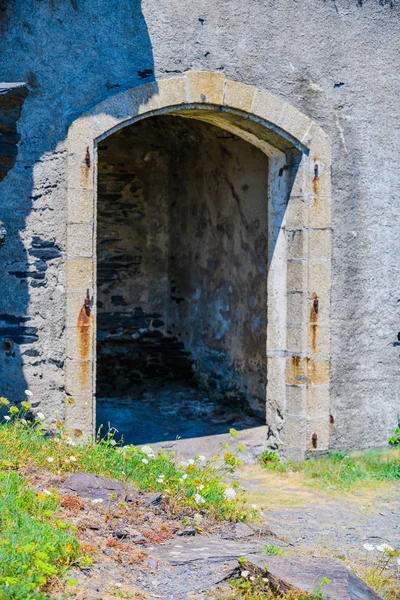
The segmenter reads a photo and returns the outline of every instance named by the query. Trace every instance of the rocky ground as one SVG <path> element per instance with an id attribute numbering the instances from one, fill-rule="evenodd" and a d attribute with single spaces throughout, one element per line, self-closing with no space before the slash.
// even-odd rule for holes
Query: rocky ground
<path id="1" fill-rule="evenodd" d="M 241 471 L 241 484 L 248 490 L 251 500 L 263 508 L 262 519 L 278 536 L 289 540 L 298 553 L 307 553 L 313 556 L 344 559 L 356 563 L 365 563 L 367 554 L 363 546 L 367 543 L 374 545 L 385 543 L 400 550 L 400 484 L 380 484 L 376 487 L 368 487 L 352 494 L 337 492 L 331 494 L 307 487 L 300 473 L 276 474 L 267 472 L 257 465 L 247 465 Z"/>
<path id="2" fill-rule="evenodd" d="M 256 525 L 217 523 L 198 513 L 176 514 L 171 503 L 159 494 L 142 494 L 120 483 L 96 477 L 76 474 L 67 478 L 37 472 L 28 474 L 32 484 L 38 490 L 56 487 L 62 496 L 60 516 L 75 524 L 82 547 L 93 556 L 94 562 L 90 567 L 74 570 L 71 576 L 77 580 L 77 586 L 51 591 L 61 598 L 93 600 L 121 598 L 180 600 L 192 598 L 207 600 L 218 598 L 218 588 L 239 571 L 238 558 L 246 556 L 253 569 L 262 568 L 266 563 L 282 580 L 301 583 L 303 589 L 313 589 L 316 578 L 334 575 L 337 588 L 331 588 L 334 600 L 378 598 L 365 588 L 357 591 L 358 595 L 348 595 L 349 589 L 362 585 L 358 580 L 349 580 L 344 564 L 357 568 L 365 566 L 366 554 L 363 544 L 387 544 L 400 548 L 400 486 L 393 485 L 363 492 L 351 497 L 347 495 L 334 496 L 307 488 L 297 475 L 275 475 L 254 464 L 241 468 L 240 475 L 242 484 L 249 492 L 250 500 L 260 506 L 260 522 Z M 282 549 L 283 556 L 264 555 L 267 545 Z"/>

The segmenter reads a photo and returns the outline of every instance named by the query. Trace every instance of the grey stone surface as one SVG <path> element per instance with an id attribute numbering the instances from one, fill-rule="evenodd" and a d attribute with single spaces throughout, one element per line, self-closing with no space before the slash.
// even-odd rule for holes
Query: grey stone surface
<path id="1" fill-rule="evenodd" d="M 21 140 L 17 162 L 0 185 L 0 219 L 8 230 L 8 242 L 1 250 L 0 275 L 3 291 L 0 304 L 3 333 L 16 341 L 14 351 L 0 353 L 1 393 L 16 402 L 29 386 L 48 421 L 63 415 L 64 399 L 65 217 L 65 138 L 68 125 L 89 107 L 114 93 L 161 76 L 196 69 L 223 71 L 230 78 L 255 85 L 288 101 L 318 123 L 329 135 L 333 145 L 333 229 L 332 348 L 333 448 L 359 448 L 382 445 L 396 424 L 399 393 L 399 350 L 397 343 L 400 311 L 398 226 L 400 206 L 399 189 L 398 99 L 400 92 L 398 40 L 400 8 L 399 1 L 313 0 L 271 0 L 247 2 L 232 0 L 174 3 L 169 0 L 125 0 L 119 3 L 102 0 L 35 2 L 31 0 L 8 0 L 1 12 L 0 67 L 4 81 L 29 81 L 30 92 L 17 125 Z M 41 260 L 29 253 L 35 242 L 59 248 L 62 256 Z"/>
<path id="2" fill-rule="evenodd" d="M 201 561 L 224 563 L 247 555 L 260 553 L 264 547 L 265 543 L 258 541 L 241 541 L 239 542 L 210 536 L 210 537 L 198 536 L 200 537 L 181 538 L 178 540 L 174 539 L 162 545 L 149 549 L 150 553 L 157 558 L 172 565 L 170 566 L 184 565 Z"/>
<path id="3" fill-rule="evenodd" d="M 156 492 L 151 496 L 146 504 L 146 506 L 155 506 L 161 504 L 162 497 L 162 493 L 158 492 Z"/>
<path id="4" fill-rule="evenodd" d="M 283 557 L 259 555 L 253 555 L 247 558 L 246 567 L 251 572 L 268 578 L 272 586 L 278 591 L 302 591 L 311 593 L 320 588 L 324 598 L 332 600 L 381 600 L 379 596 L 351 571 L 338 561 L 317 559 L 306 557 Z M 328 579 L 330 583 L 323 584 L 324 579 Z"/>
<path id="5" fill-rule="evenodd" d="M 110 501 L 133 500 L 138 497 L 138 493 L 133 487 L 116 480 L 92 474 L 84 473 L 75 473 L 67 478 L 60 491 L 67 492 L 72 492 L 85 498 L 96 499 L 101 499 L 106 502 Z"/>

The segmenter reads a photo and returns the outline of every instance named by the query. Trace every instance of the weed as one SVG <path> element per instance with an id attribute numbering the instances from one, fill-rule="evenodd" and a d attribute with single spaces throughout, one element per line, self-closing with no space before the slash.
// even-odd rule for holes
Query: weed
<path id="1" fill-rule="evenodd" d="M 356 568 L 357 574 L 385 600 L 398 600 L 400 597 L 400 551 L 385 543 L 375 546 L 369 543 L 363 545 L 366 552 L 365 568 Z"/>
<path id="2" fill-rule="evenodd" d="M 246 571 L 242 571 L 240 576 L 229 582 L 228 586 L 221 587 L 214 600 L 294 600 L 322 600 L 322 596 L 311 594 L 295 592 L 289 592 L 284 595 L 271 589 L 267 577 L 256 577 L 252 576 Z"/>
<path id="3" fill-rule="evenodd" d="M 389 441 L 388 439 L 390 445 L 395 446 L 400 445 L 400 427 L 399 427 L 394 430 L 394 434 L 391 438 L 390 436 Z"/>
<path id="4" fill-rule="evenodd" d="M 281 555 L 283 554 L 283 550 L 281 548 L 271 544 L 272 545 L 266 545 L 262 552 L 263 554 L 276 555 Z"/>
<path id="5" fill-rule="evenodd" d="M 278 463 L 279 463 L 279 457 L 277 453 L 266 449 L 267 450 L 264 450 L 262 454 L 258 456 L 258 459 L 261 465 L 266 466 L 274 465 Z"/>

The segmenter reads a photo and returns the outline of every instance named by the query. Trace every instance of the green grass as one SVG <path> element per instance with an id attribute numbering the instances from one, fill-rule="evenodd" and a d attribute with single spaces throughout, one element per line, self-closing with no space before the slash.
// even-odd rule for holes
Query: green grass
<path id="1" fill-rule="evenodd" d="M 236 480 L 227 485 L 227 476 L 232 476 L 236 466 L 241 463 L 240 458 L 229 451 L 229 440 L 238 434 L 232 429 L 218 455 L 206 462 L 196 455 L 185 467 L 178 464 L 173 454 L 164 452 L 153 453 L 150 447 L 118 446 L 110 432 L 102 439 L 80 443 L 80 431 L 68 432 L 60 421 L 52 427 L 53 437 L 46 436 L 40 422 L 28 423 L 23 419 L 23 413 L 10 407 L 9 412 L 11 419 L 0 426 L 0 468 L 18 469 L 29 465 L 44 467 L 58 474 L 66 472 L 84 471 L 118 479 L 131 484 L 139 490 L 159 491 L 163 493 L 171 509 L 191 513 L 206 510 L 211 517 L 232 521 L 245 520 L 252 516 L 252 511 L 246 508 L 246 498 Z M 244 448 L 240 446 L 238 452 Z"/>
<path id="2" fill-rule="evenodd" d="M 326 489 L 342 491 L 350 491 L 362 484 L 372 484 L 382 482 L 392 482 L 400 480 L 400 449 L 395 449 L 376 451 L 368 451 L 358 454 L 350 455 L 346 453 L 339 453 L 331 452 L 328 456 L 301 462 L 293 462 L 281 463 L 276 460 L 271 460 L 270 456 L 260 456 L 260 462 L 267 470 L 282 473 L 299 472 L 304 474 L 311 485 Z"/>
<path id="3" fill-rule="evenodd" d="M 36 600 L 48 598 L 41 590 L 53 579 L 64 576 L 69 566 L 78 562 L 80 558 L 79 544 L 74 538 L 72 530 L 63 522 L 53 516 L 59 502 L 55 494 L 36 493 L 28 489 L 21 477 L 14 472 L 5 473 L 1 471 L 0 476 L 0 600 Z"/>

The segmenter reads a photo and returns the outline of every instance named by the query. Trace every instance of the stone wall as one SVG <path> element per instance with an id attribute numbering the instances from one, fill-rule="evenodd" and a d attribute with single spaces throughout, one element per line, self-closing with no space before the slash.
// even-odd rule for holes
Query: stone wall
<path id="1" fill-rule="evenodd" d="M 399 188 L 398 100 L 400 93 L 398 60 L 399 2 L 343 0 L 269 0 L 246 2 L 234 0 L 173 2 L 169 0 L 124 0 L 115 4 L 107 0 L 9 0 L 2 15 L 0 49 L 2 80 L 29 82 L 30 92 L 17 125 L 21 139 L 17 161 L 0 185 L 0 218 L 8 230 L 8 240 L 1 250 L 0 277 L 2 288 L 0 307 L 4 328 L 23 328 L 28 338 L 17 338 L 13 351 L 3 349 L 0 356 L 1 394 L 20 400 L 23 390 L 30 386 L 48 419 L 64 409 L 65 322 L 65 139 L 70 123 L 95 103 L 141 83 L 198 69 L 225 73 L 231 79 L 255 85 L 292 104 L 322 127 L 333 143 L 333 245 L 331 359 L 331 394 L 334 421 L 332 447 L 358 448 L 382 445 L 397 422 L 400 392 L 398 333 L 400 313 L 398 224 L 400 216 Z M 33 254 L 39 245 L 51 253 L 39 259 Z"/>
<path id="2" fill-rule="evenodd" d="M 17 131 L 17 122 L 20 116 L 23 102 L 28 92 L 25 84 L 21 83 L 16 83 L 10 84 L 0 83 L 0 182 L 4 179 L 10 169 L 14 166 L 18 151 L 18 144 L 20 137 Z M 0 220 L 0 248 L 5 243 L 6 237 L 6 229 Z"/>
<path id="3" fill-rule="evenodd" d="M 268 159 L 260 150 L 231 134 L 211 125 L 176 117 L 153 117 L 110 136 L 99 147 L 98 214 L 98 395 L 129 393 L 130 387 L 147 379 L 189 379 L 194 375 L 206 393 L 217 400 L 250 406 L 252 410 L 265 418 L 267 269 Z"/>

